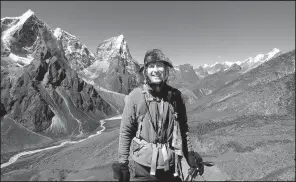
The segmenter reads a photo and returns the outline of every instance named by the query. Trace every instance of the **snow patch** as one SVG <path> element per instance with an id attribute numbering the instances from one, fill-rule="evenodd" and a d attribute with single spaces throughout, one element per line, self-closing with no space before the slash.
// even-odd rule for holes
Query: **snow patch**
<path id="1" fill-rule="evenodd" d="M 215 63 L 208 67 L 213 67 L 218 64 L 220 63 L 218 62 Z"/>
<path id="2" fill-rule="evenodd" d="M 272 51 L 267 54 L 267 60 L 271 59 L 272 58 L 278 53 L 280 52 L 280 50 L 276 48 L 275 47 Z"/>
<path id="3" fill-rule="evenodd" d="M 204 64 L 202 67 L 205 68 L 210 66 L 208 64 Z"/>
<path id="4" fill-rule="evenodd" d="M 264 56 L 264 54 L 258 54 L 253 60 L 253 62 L 258 63 L 256 62 L 262 61 L 262 59 Z"/>
<path id="5" fill-rule="evenodd" d="M 8 57 L 12 59 L 11 60 L 15 61 L 16 62 L 20 62 L 26 65 L 30 64 L 33 59 L 32 57 L 27 58 L 21 57 L 18 56 L 12 53 L 10 53 Z"/>
<path id="6" fill-rule="evenodd" d="M 221 63 L 230 67 L 234 64 L 236 63 L 233 62 L 225 61 L 226 62 Z"/>
<path id="7" fill-rule="evenodd" d="M 122 34 L 121 35 L 117 37 L 116 41 L 114 42 L 116 46 L 117 49 L 120 49 L 120 47 L 123 41 L 124 37 Z"/>
<path id="8" fill-rule="evenodd" d="M 54 31 L 54 35 L 57 39 L 61 39 L 60 38 L 62 35 L 62 29 L 60 28 L 56 28 Z"/>

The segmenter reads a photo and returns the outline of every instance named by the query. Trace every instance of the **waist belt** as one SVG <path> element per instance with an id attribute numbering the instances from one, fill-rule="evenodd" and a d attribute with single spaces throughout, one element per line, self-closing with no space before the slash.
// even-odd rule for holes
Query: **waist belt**
<path id="1" fill-rule="evenodd" d="M 157 159 L 159 154 L 159 150 L 161 150 L 163 156 L 164 162 L 164 171 L 168 171 L 169 169 L 168 153 L 167 151 L 166 144 L 156 143 L 152 143 L 152 158 L 150 171 L 150 175 L 155 175 L 157 166 Z"/>
<path id="2" fill-rule="evenodd" d="M 164 161 L 164 171 L 168 171 L 169 169 L 169 159 L 168 155 L 167 146 L 168 143 L 149 143 L 146 141 L 142 139 L 140 139 L 136 137 L 134 137 L 134 141 L 140 144 L 146 145 L 150 145 L 152 148 L 152 157 L 150 171 L 150 175 L 155 175 L 157 167 L 157 161 L 159 154 L 160 150 L 161 150 Z"/>

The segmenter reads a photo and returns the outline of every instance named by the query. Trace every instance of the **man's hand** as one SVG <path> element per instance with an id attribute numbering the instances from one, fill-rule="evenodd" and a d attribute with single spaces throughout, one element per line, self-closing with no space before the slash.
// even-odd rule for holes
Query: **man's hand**
<path id="1" fill-rule="evenodd" d="M 196 152 L 191 151 L 191 152 L 188 153 L 188 161 L 187 161 L 190 167 L 193 168 L 198 168 L 199 175 L 202 175 L 204 172 L 204 165 L 202 164 L 203 160 L 200 155 Z"/>
<path id="2" fill-rule="evenodd" d="M 113 172 L 114 176 L 114 178 L 119 180 L 121 182 L 129 182 L 130 180 L 130 174 L 129 170 L 128 163 L 124 163 L 114 162 L 112 165 Z"/>

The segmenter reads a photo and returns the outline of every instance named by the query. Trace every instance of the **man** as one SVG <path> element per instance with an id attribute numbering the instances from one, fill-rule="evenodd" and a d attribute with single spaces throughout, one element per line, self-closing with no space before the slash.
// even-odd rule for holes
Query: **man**
<path id="1" fill-rule="evenodd" d="M 192 150 L 188 133 L 188 128 L 186 110 L 180 91 L 170 86 L 166 83 L 169 75 L 169 67 L 173 67 L 169 59 L 165 56 L 161 50 L 157 49 L 153 49 L 146 52 L 144 59 L 144 65 L 140 70 L 144 76 L 144 85 L 134 89 L 125 99 L 125 106 L 120 127 L 119 146 L 118 151 L 119 161 L 113 164 L 114 176 L 121 181 L 130 181 L 129 161 L 128 159 L 130 151 L 134 164 L 135 179 L 139 180 L 158 181 L 182 181 L 181 160 L 183 155 L 191 168 L 200 168 L 200 176 L 203 172 L 202 158 Z"/>

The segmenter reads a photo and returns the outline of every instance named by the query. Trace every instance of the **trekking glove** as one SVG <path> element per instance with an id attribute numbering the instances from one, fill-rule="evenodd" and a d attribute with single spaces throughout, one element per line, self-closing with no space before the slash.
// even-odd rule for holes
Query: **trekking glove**
<path id="1" fill-rule="evenodd" d="M 196 152 L 192 151 L 188 153 L 188 161 L 187 161 L 190 167 L 193 168 L 198 168 L 199 174 L 200 175 L 202 175 L 204 172 L 204 168 L 203 163 L 202 165 L 203 160 L 199 154 Z"/>
<path id="2" fill-rule="evenodd" d="M 119 182 L 129 182 L 130 180 L 130 173 L 128 165 L 128 163 L 124 163 L 114 162 L 112 165 L 113 172 L 114 178 L 119 180 Z"/>

